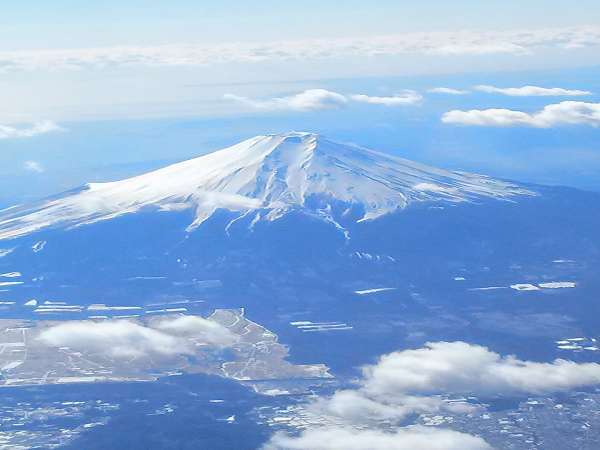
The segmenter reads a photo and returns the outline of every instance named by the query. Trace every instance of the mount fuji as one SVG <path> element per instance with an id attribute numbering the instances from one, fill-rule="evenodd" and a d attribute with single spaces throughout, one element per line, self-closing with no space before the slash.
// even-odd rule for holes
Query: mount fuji
<path id="1" fill-rule="evenodd" d="M 121 181 L 91 184 L 30 206 L 18 206 L 0 212 L 0 239 L 14 238 L 47 228 L 72 228 L 142 211 L 193 211 L 193 219 L 186 229 L 191 232 L 221 209 L 237 213 L 236 220 L 252 214 L 252 224 L 262 220 L 273 221 L 292 211 L 299 211 L 322 219 L 342 228 L 341 223 L 369 221 L 403 209 L 414 203 L 445 203 L 474 202 L 486 199 L 513 200 L 520 196 L 535 195 L 532 191 L 518 185 L 474 174 L 442 170 L 364 148 L 334 142 L 316 134 L 291 132 L 283 134 L 258 136 L 210 154 Z"/>

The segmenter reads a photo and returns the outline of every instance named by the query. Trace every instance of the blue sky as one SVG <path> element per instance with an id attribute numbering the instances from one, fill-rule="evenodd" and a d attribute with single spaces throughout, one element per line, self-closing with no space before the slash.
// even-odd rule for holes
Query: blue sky
<path id="1" fill-rule="evenodd" d="M 600 2 L 588 0 L 573 2 L 545 0 L 515 1 L 347 1 L 343 8 L 331 1 L 275 2 L 116 1 L 90 2 L 59 0 L 13 2 L 4 6 L 0 21 L 0 205 L 34 198 L 89 181 L 115 179 L 206 152 L 256 134 L 294 129 L 320 132 L 441 166 L 485 172 L 495 176 L 600 190 L 600 152 L 598 148 L 600 75 Z M 559 88 L 560 92 L 521 90 L 516 93 L 502 89 L 529 86 L 542 89 Z M 435 87 L 447 87 L 464 93 L 430 92 Z"/>

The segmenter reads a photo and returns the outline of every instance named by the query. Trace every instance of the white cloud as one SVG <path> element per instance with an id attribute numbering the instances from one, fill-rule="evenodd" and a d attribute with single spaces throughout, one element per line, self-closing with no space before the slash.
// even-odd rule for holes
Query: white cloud
<path id="1" fill-rule="evenodd" d="M 366 449 L 373 450 L 491 450 L 492 448 L 482 438 L 451 430 L 430 428 L 419 426 L 402 428 L 394 432 L 387 432 L 375 430 L 356 430 L 338 426 L 325 427 L 305 430 L 299 436 L 294 437 L 281 433 L 275 434 L 263 448 L 263 450 L 362 450 Z"/>
<path id="2" fill-rule="evenodd" d="M 207 324 L 208 320 L 190 316 L 189 320 L 183 317 L 163 318 L 147 325 L 129 320 L 108 320 L 100 322 L 89 321 L 76 321 L 64 322 L 43 330 L 37 338 L 46 345 L 50 347 L 67 347 L 79 351 L 105 355 L 109 357 L 120 358 L 163 356 L 174 356 L 194 353 L 192 342 L 204 343 L 208 345 L 223 346 L 232 345 L 235 341 L 235 337 L 223 326 L 214 322 Z"/>
<path id="3" fill-rule="evenodd" d="M 238 341 L 238 337 L 228 329 L 216 322 L 197 316 L 186 316 L 188 315 L 175 318 L 162 318 L 151 325 L 155 328 L 173 335 L 194 339 L 213 346 L 226 347 L 232 345 Z"/>
<path id="4" fill-rule="evenodd" d="M 52 121 L 43 121 L 34 124 L 29 127 L 17 127 L 6 125 L 0 125 L 0 139 L 7 139 L 26 138 L 57 131 L 63 131 L 65 130 Z"/>
<path id="5" fill-rule="evenodd" d="M 41 173 L 45 172 L 45 169 L 43 165 L 37 161 L 29 160 L 24 163 L 24 168 L 29 171 L 37 173 Z"/>
<path id="6" fill-rule="evenodd" d="M 255 43 L 230 43 L 218 45 L 172 45 L 150 46 L 123 46 L 79 49 L 0 51 L 0 71 L 54 69 L 82 69 L 137 65 L 154 66 L 183 66 L 211 65 L 222 63 L 325 59 L 330 58 L 388 56 L 412 54 L 441 55 L 475 55 L 508 54 L 526 55 L 539 49 L 551 48 L 570 49 L 600 46 L 600 27 L 577 27 L 519 31 L 489 32 L 451 32 L 405 33 L 392 35 L 330 39 L 317 39 Z"/>
<path id="7" fill-rule="evenodd" d="M 352 95 L 351 94 L 350 99 L 357 102 L 390 106 L 394 106 L 407 105 L 419 103 L 422 99 L 421 95 L 414 91 L 406 91 L 402 94 L 391 96 L 370 96 L 362 94 Z"/>
<path id="8" fill-rule="evenodd" d="M 306 112 L 330 109 L 336 109 L 344 106 L 348 103 L 348 99 L 344 95 L 323 89 L 310 89 L 297 94 L 284 97 L 280 97 L 264 100 L 259 100 L 227 94 L 223 98 L 236 101 L 258 110 L 271 111 L 285 110 Z"/>
<path id="9" fill-rule="evenodd" d="M 418 103 L 422 100 L 422 96 L 414 91 L 406 91 L 401 94 L 393 96 L 371 96 L 362 94 L 350 95 L 349 96 L 339 93 L 323 89 L 310 89 L 293 95 L 261 100 L 238 96 L 231 94 L 225 94 L 224 99 L 236 101 L 257 110 L 268 111 L 295 111 L 304 112 L 337 109 L 347 106 L 351 102 L 365 103 L 388 106 L 394 106 L 409 105 Z"/>
<path id="10" fill-rule="evenodd" d="M 394 392 L 387 398 L 372 395 L 360 387 L 359 389 L 350 389 L 337 391 L 330 397 L 319 399 L 309 406 L 309 411 L 313 414 L 319 416 L 332 417 L 351 425 L 366 424 L 376 424 L 382 422 L 389 422 L 398 423 L 415 413 L 438 413 L 443 412 L 464 413 L 474 411 L 477 407 L 464 402 L 448 402 L 439 396 L 421 396 L 407 395 L 401 392 Z"/>
<path id="11" fill-rule="evenodd" d="M 600 363 L 579 363 L 563 360 L 546 363 L 519 360 L 512 356 L 503 357 L 483 347 L 462 342 L 436 342 L 426 344 L 424 348 L 395 352 L 382 356 L 376 364 L 363 367 L 363 375 L 357 388 L 338 391 L 331 396 L 317 400 L 310 406 L 316 413 L 341 418 L 350 423 L 363 423 L 367 421 L 392 420 L 397 422 L 414 412 L 435 412 L 440 411 L 467 412 L 476 407 L 467 403 L 444 401 L 443 395 L 485 395 L 489 396 L 541 394 L 600 384 Z"/>
<path id="12" fill-rule="evenodd" d="M 191 353 L 185 342 L 175 337 L 130 321 L 109 321 L 103 322 L 81 321 L 74 321 L 59 324 L 43 331 L 37 338 L 47 345 L 53 347 L 69 347 L 75 350 L 95 353 L 99 353 L 118 358 L 140 357 L 154 355 L 162 355 L 164 356 Z"/>
<path id="13" fill-rule="evenodd" d="M 437 342 L 426 344 L 424 348 L 391 353 L 380 358 L 377 364 L 364 367 L 363 374 L 362 390 L 372 397 L 389 399 L 390 395 L 404 394 L 425 395 L 452 393 L 483 395 L 522 394 L 540 394 L 571 389 L 591 385 L 600 384 L 600 364 L 592 363 L 577 363 L 560 359 L 550 363 L 543 363 L 520 360 L 512 356 L 503 357 L 483 347 L 462 342 Z"/>
<path id="14" fill-rule="evenodd" d="M 590 103 L 571 101 L 567 101 L 556 104 L 545 106 L 540 112 L 532 113 L 503 109 L 471 110 L 467 111 L 455 110 L 445 113 L 442 117 L 442 121 L 446 123 L 466 125 L 506 127 L 513 126 L 526 126 L 542 128 L 565 125 L 581 125 L 600 126 L 600 103 Z"/>
<path id="15" fill-rule="evenodd" d="M 469 91 L 467 90 L 461 90 L 452 88 L 442 87 L 436 87 L 438 88 L 433 88 L 428 90 L 429 93 L 445 94 L 454 95 L 464 95 L 469 93 Z"/>
<path id="16" fill-rule="evenodd" d="M 529 85 L 521 87 L 501 88 L 489 85 L 479 85 L 472 88 L 480 92 L 495 93 L 510 96 L 582 96 L 591 95 L 591 91 L 577 90 L 572 90 L 561 88 L 547 88 Z"/>
<path id="17" fill-rule="evenodd" d="M 330 397 L 318 400 L 311 406 L 311 410 L 318 414 L 324 414 L 328 416 L 339 417 L 350 423 L 362 423 L 374 421 L 389 420 L 396 422 L 400 421 L 413 412 L 413 409 L 406 405 L 390 404 L 369 398 L 358 390 L 347 389 L 338 391 Z"/>
<path id="18" fill-rule="evenodd" d="M 340 390 L 328 397 L 319 398 L 306 406 L 304 417 L 315 417 L 311 422 L 318 424 L 294 437 L 279 433 L 274 435 L 265 448 L 269 450 L 280 449 L 389 449 L 490 449 L 489 445 L 477 437 L 440 428 L 432 430 L 417 426 L 397 427 L 412 414 L 433 413 L 465 414 L 485 406 L 445 399 L 454 396 L 488 396 L 544 394 L 600 384 L 600 363 L 577 363 L 560 359 L 547 363 L 520 360 L 513 356 L 502 356 L 484 347 L 463 342 L 437 342 L 426 344 L 423 348 L 399 351 L 382 356 L 376 364 L 365 366 L 355 389 Z M 395 425 L 396 432 L 381 431 Z"/>

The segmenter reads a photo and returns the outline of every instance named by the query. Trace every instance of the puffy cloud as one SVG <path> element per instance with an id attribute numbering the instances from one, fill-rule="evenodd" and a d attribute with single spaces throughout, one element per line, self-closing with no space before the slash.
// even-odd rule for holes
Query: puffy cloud
<path id="1" fill-rule="evenodd" d="M 98 48 L 6 51 L 0 52 L 0 71 L 23 70 L 101 68 L 113 66 L 143 65 L 148 66 L 192 66 L 225 63 L 323 59 L 327 58 L 389 56 L 410 54 L 449 55 L 527 54 L 543 48 L 571 49 L 592 47 L 600 45 L 600 27 L 560 28 L 522 31 L 516 30 L 500 32 L 451 32 L 405 33 L 391 35 L 332 39 L 315 39 L 253 43 L 229 43 L 218 45 L 182 45 L 102 47 Z"/>
<path id="2" fill-rule="evenodd" d="M 259 100 L 227 94 L 223 98 L 236 101 L 258 110 L 273 111 L 283 110 L 298 111 L 304 112 L 331 109 L 336 109 L 344 106 L 348 103 L 348 99 L 344 95 L 323 89 L 309 89 L 298 94 L 264 100 Z"/>
<path id="3" fill-rule="evenodd" d="M 428 90 L 429 93 L 445 94 L 454 95 L 464 95 L 469 93 L 469 91 L 467 90 L 461 90 L 452 88 L 442 87 L 436 87 L 438 88 L 433 88 Z"/>
<path id="4" fill-rule="evenodd" d="M 79 351 L 105 355 L 109 357 L 120 358 L 163 356 L 167 357 L 194 353 L 193 343 L 201 343 L 214 346 L 227 346 L 236 342 L 235 336 L 227 329 L 218 323 L 194 316 L 165 317 L 147 325 L 129 320 L 108 320 L 100 322 L 88 321 L 72 321 L 60 323 L 44 330 L 37 336 L 38 340 L 50 347 L 67 347 Z"/>
<path id="5" fill-rule="evenodd" d="M 440 411 L 459 412 L 470 412 L 477 406 L 462 402 L 449 402 L 444 399 L 444 395 L 480 395 L 489 396 L 541 394 L 600 384 L 600 363 L 577 363 L 560 359 L 547 363 L 520 360 L 512 356 L 504 357 L 481 346 L 460 342 L 436 342 L 427 344 L 422 348 L 395 352 L 382 356 L 376 364 L 363 367 L 358 388 L 338 391 L 329 397 L 319 399 L 309 406 L 315 413 L 340 418 L 350 423 L 385 420 L 398 422 L 413 413 L 431 413 Z"/>
<path id="6" fill-rule="evenodd" d="M 422 101 L 422 96 L 416 92 L 412 91 L 406 91 L 401 94 L 393 96 L 371 96 L 360 94 L 347 96 L 339 93 L 323 89 L 310 89 L 293 95 L 268 99 L 260 100 L 228 94 L 224 95 L 224 99 L 236 101 L 257 110 L 270 111 L 283 111 L 281 110 L 306 112 L 332 109 L 336 109 L 347 106 L 349 102 L 353 102 L 373 104 L 388 106 L 396 106 L 414 104 Z"/>
<path id="7" fill-rule="evenodd" d="M 165 356 L 190 353 L 186 342 L 173 336 L 141 325 L 133 322 L 120 320 L 103 322 L 82 321 L 62 323 L 45 330 L 39 335 L 38 339 L 48 346 L 55 347 L 68 347 L 78 351 L 83 351 L 95 353 L 99 353 L 118 358 L 140 357 L 154 355 L 161 355 Z"/>
<path id="8" fill-rule="evenodd" d="M 263 450 L 360 450 L 366 449 L 373 450 L 491 450 L 490 446 L 481 438 L 452 430 L 430 428 L 418 426 L 402 428 L 392 432 L 387 432 L 376 430 L 359 430 L 338 426 L 325 427 L 305 430 L 298 436 L 291 436 L 281 433 L 276 433 L 263 448 Z"/>
<path id="9" fill-rule="evenodd" d="M 512 356 L 503 357 L 483 347 L 462 342 L 437 342 L 426 344 L 424 348 L 391 353 L 380 358 L 377 364 L 363 367 L 363 375 L 362 390 L 376 398 L 389 398 L 390 395 L 407 394 L 427 395 L 445 393 L 466 393 L 478 395 L 522 394 L 540 394 L 571 389 L 600 383 L 600 364 L 592 363 L 577 363 L 560 359 L 550 363 L 543 363 L 520 360 Z"/>
<path id="10" fill-rule="evenodd" d="M 487 109 L 485 110 L 470 110 L 468 111 L 454 110 L 444 113 L 442 117 L 442 122 L 451 124 L 455 124 L 479 126 L 488 126 L 505 127 L 518 125 L 527 126 L 541 126 L 536 124 L 535 118 L 531 114 L 507 109 Z"/>
<path id="11" fill-rule="evenodd" d="M 406 91 L 402 94 L 394 96 L 370 96 L 362 94 L 355 95 L 351 95 L 350 99 L 357 102 L 390 106 L 408 105 L 417 103 L 422 100 L 422 96 L 414 91 Z"/>
<path id="12" fill-rule="evenodd" d="M 524 126 L 543 128 L 565 125 L 581 125 L 600 126 L 600 103 L 591 103 L 571 101 L 565 101 L 560 103 L 548 105 L 538 112 L 534 113 L 529 113 L 507 109 L 468 110 L 470 111 L 455 110 L 445 113 L 442 117 L 443 123 L 479 126 L 493 126 L 497 127 Z"/>
<path id="13" fill-rule="evenodd" d="M 475 90 L 488 93 L 495 93 L 510 96 L 582 96 L 591 95 L 591 91 L 577 90 L 572 90 L 561 88 L 547 88 L 529 85 L 516 88 L 500 88 L 489 85 L 479 85 L 474 87 Z"/>
<path id="14" fill-rule="evenodd" d="M 342 418 L 351 423 L 359 423 L 369 421 L 392 420 L 398 422 L 414 411 L 407 405 L 390 404 L 369 398 L 358 390 L 340 390 L 330 397 L 318 400 L 311 406 L 311 410 L 318 414 L 324 414 L 330 416 Z"/>
<path id="15" fill-rule="evenodd" d="M 404 394 L 400 392 L 394 392 L 387 398 L 383 396 L 374 396 L 362 389 L 336 391 L 331 397 L 319 399 L 309 406 L 309 411 L 318 416 L 334 417 L 340 419 L 349 424 L 360 424 L 371 423 L 375 424 L 382 421 L 398 423 L 415 413 L 434 413 L 445 412 L 464 413 L 474 411 L 478 407 L 464 402 L 449 402 L 438 396 L 413 396 Z"/>
<path id="16" fill-rule="evenodd" d="M 24 162 L 24 168 L 29 171 L 38 173 L 42 173 L 46 170 L 45 169 L 42 164 L 36 161 L 31 160 Z"/>
<path id="17" fill-rule="evenodd" d="M 194 339 L 207 344 L 216 346 L 225 347 L 235 344 L 238 340 L 238 336 L 234 334 L 227 328 L 216 322 L 197 316 L 189 316 L 185 315 L 172 319 L 166 318 L 158 320 L 153 326 L 157 329 L 173 335 Z"/>
<path id="18" fill-rule="evenodd" d="M 0 125 L 0 139 L 28 138 L 47 133 L 65 130 L 52 121 L 43 121 L 34 124 L 29 127 L 17 127 L 6 125 Z"/>
<path id="19" fill-rule="evenodd" d="M 491 449 L 489 445 L 478 437 L 445 429 L 431 429 L 418 426 L 397 427 L 413 414 L 434 413 L 464 414 L 484 406 L 464 402 L 446 400 L 448 396 L 461 395 L 489 396 L 543 394 L 600 384 L 600 363 L 577 363 L 560 359 L 547 363 L 520 360 L 513 356 L 502 356 L 484 347 L 463 342 L 437 342 L 426 344 L 422 348 L 399 351 L 382 356 L 375 364 L 364 366 L 356 388 L 337 391 L 332 396 L 319 398 L 306 406 L 305 414 L 314 416 L 316 425 L 297 436 L 291 436 L 280 433 L 274 435 L 264 448 L 268 450 L 283 449 L 378 449 Z M 395 432 L 387 431 L 396 424 Z"/>

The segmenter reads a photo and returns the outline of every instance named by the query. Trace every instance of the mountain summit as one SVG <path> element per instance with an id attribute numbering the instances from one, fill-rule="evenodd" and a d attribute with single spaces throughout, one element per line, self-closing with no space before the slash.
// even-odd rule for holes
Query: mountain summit
<path id="1" fill-rule="evenodd" d="M 27 206 L 13 207 L 0 212 L 0 239 L 15 238 L 49 227 L 71 227 L 101 221 L 142 210 L 173 211 L 193 210 L 194 219 L 187 229 L 192 231 L 221 208 L 241 215 L 255 214 L 253 223 L 260 220 L 275 220 L 290 211 L 303 211 L 337 224 L 334 211 L 352 212 L 355 221 L 371 220 L 406 207 L 411 203 L 424 201 L 461 202 L 484 198 L 504 199 L 519 195 L 528 195 L 532 193 L 519 186 L 480 175 L 442 170 L 357 146 L 334 142 L 317 134 L 292 132 L 281 134 L 258 136 L 218 151 L 138 176 L 114 182 L 88 184 L 79 189 Z"/>

